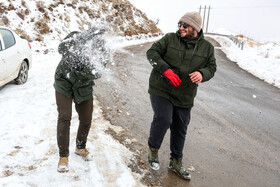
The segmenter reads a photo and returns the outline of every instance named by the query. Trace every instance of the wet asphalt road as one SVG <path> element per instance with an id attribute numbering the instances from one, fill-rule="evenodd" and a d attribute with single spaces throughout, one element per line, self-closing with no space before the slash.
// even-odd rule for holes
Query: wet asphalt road
<path id="1" fill-rule="evenodd" d="M 116 52 L 113 59 L 114 65 L 107 65 L 111 72 L 109 76 L 105 76 L 95 82 L 94 92 L 103 107 L 105 117 L 114 125 L 123 127 L 126 131 L 118 138 L 121 143 L 125 138 L 136 139 L 137 143 L 133 143 L 129 146 L 132 151 L 138 150 L 138 164 L 140 169 L 149 171 L 151 178 L 144 180 L 145 184 L 152 186 L 185 186 L 189 187 L 208 186 L 227 186 L 249 187 L 280 186 L 280 119 L 279 115 L 280 109 L 280 89 L 272 86 L 255 77 L 238 67 L 235 62 L 228 60 L 223 52 L 217 48 L 215 52 L 218 68 L 214 78 L 207 82 L 199 85 L 198 92 L 192 112 L 191 121 L 189 126 L 185 144 L 183 161 L 186 168 L 191 168 L 192 181 L 185 181 L 168 170 L 169 156 L 169 131 L 166 135 L 159 153 L 161 167 L 160 171 L 151 171 L 147 165 L 147 141 L 153 113 L 147 92 L 149 75 L 152 68 L 146 59 L 146 52 L 152 44 L 148 43 L 142 45 L 132 46 L 123 51 Z M 220 46 L 214 40 L 209 39 L 215 47 Z"/>

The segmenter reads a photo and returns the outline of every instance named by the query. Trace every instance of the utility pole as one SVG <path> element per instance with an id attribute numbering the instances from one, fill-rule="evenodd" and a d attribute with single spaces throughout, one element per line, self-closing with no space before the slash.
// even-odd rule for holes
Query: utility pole
<path id="1" fill-rule="evenodd" d="M 205 4 L 204 13 L 202 27 L 203 31 L 204 30 L 204 26 L 205 18 L 206 9 L 206 5 Z"/>
<path id="2" fill-rule="evenodd" d="M 199 8 L 199 12 L 201 15 L 201 9 L 204 9 L 203 21 L 202 19 L 203 22 L 202 23 L 202 29 L 204 30 L 205 16 L 207 10 L 207 6 L 205 4 L 205 8 L 202 8 L 201 4 Z M 211 8 L 209 4 L 208 13 L 208 14 L 206 26 L 206 32 L 205 33 L 209 32 L 208 31 L 208 28 L 210 16 L 210 10 Z"/>
<path id="3" fill-rule="evenodd" d="M 209 6 L 208 13 L 207 23 L 206 30 L 206 34 L 208 31 L 208 27 L 210 14 L 210 4 Z"/>

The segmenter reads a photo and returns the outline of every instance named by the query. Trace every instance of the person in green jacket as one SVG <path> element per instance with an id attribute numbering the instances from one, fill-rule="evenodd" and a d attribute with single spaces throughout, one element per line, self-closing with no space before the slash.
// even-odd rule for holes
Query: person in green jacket
<path id="1" fill-rule="evenodd" d="M 201 15 L 197 12 L 189 12 L 180 18 L 178 25 L 179 29 L 176 33 L 169 33 L 153 44 L 147 52 L 147 58 L 153 67 L 149 80 L 149 91 L 151 103 L 154 113 L 153 120 L 151 124 L 150 133 L 148 141 L 149 148 L 148 153 L 148 159 L 150 167 L 157 171 L 160 167 L 158 156 L 158 150 L 169 127 L 171 132 L 170 141 L 170 146 L 171 154 L 169 168 L 180 176 L 187 180 L 191 178 L 190 173 L 186 171 L 182 164 L 183 150 L 187 129 L 190 119 L 191 108 L 193 107 L 195 98 L 197 91 L 198 84 L 209 80 L 213 77 L 216 70 L 216 62 L 214 54 L 214 48 L 212 44 L 205 39 L 201 27 Z"/>
<path id="2" fill-rule="evenodd" d="M 67 35 L 59 45 L 58 52 L 62 54 L 62 58 L 56 69 L 54 86 L 58 113 L 57 130 L 57 140 L 60 157 L 57 170 L 60 172 L 68 172 L 69 140 L 70 124 L 72 113 L 72 101 L 74 100 L 76 110 L 79 116 L 79 125 L 76 140 L 76 148 L 75 153 L 87 161 L 92 160 L 92 156 L 86 148 L 87 137 L 90 129 L 93 109 L 93 93 L 94 79 L 100 78 L 101 74 L 100 73 L 107 63 L 109 54 L 108 50 L 105 45 L 105 41 L 103 37 L 104 29 L 95 27 L 82 32 L 74 31 Z"/>

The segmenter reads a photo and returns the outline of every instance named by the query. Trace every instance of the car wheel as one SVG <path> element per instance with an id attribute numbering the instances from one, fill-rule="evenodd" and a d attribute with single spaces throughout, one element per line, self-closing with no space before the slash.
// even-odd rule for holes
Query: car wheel
<path id="1" fill-rule="evenodd" d="M 23 84 L 27 81 L 28 75 L 28 66 L 26 61 L 23 61 L 20 68 L 19 74 L 17 78 L 15 80 L 17 84 Z"/>

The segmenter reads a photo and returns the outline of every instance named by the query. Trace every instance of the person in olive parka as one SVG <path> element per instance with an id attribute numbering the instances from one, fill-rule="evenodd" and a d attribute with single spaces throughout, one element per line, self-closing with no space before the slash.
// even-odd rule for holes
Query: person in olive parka
<path id="1" fill-rule="evenodd" d="M 216 70 L 216 62 L 214 54 L 214 48 L 212 44 L 205 39 L 201 27 L 201 15 L 197 12 L 188 12 L 179 20 L 177 33 L 169 33 L 151 46 L 147 53 L 147 58 L 153 67 L 149 81 L 149 91 L 151 103 L 154 113 L 153 120 L 151 124 L 150 133 L 148 141 L 149 148 L 148 153 L 148 159 L 150 167 L 157 171 L 160 167 L 158 156 L 158 150 L 169 127 L 171 132 L 170 141 L 170 151 L 171 149 L 169 168 L 180 176 L 189 180 L 191 176 L 182 165 L 183 149 L 188 126 L 190 119 L 191 108 L 193 107 L 195 98 L 197 91 L 198 84 L 209 80 L 213 77 Z"/>
<path id="2" fill-rule="evenodd" d="M 69 140 L 70 124 L 72 113 L 72 101 L 74 100 L 76 110 L 79 116 L 79 125 L 76 140 L 76 154 L 82 156 L 83 159 L 87 161 L 92 160 L 92 156 L 86 148 L 87 137 L 90 129 L 93 109 L 93 93 L 94 79 L 100 78 L 100 67 L 104 67 L 108 60 L 109 53 L 105 45 L 105 41 L 102 36 L 104 29 L 95 27 L 82 32 L 74 31 L 67 35 L 60 44 L 57 51 L 62 54 L 62 58 L 56 69 L 54 86 L 58 113 L 57 130 L 57 140 L 60 157 L 57 170 L 60 172 L 68 172 Z"/>

